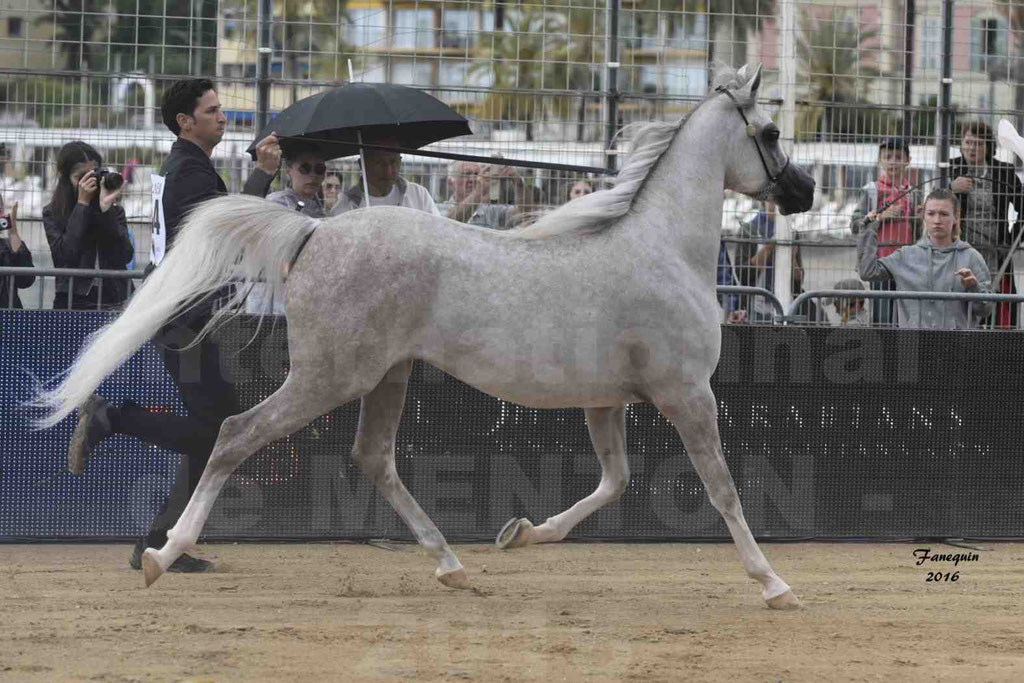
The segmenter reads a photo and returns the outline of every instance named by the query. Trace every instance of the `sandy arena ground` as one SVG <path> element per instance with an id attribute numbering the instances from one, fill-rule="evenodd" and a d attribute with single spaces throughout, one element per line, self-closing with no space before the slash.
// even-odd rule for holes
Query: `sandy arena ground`
<path id="1" fill-rule="evenodd" d="M 983 543 L 976 562 L 915 564 L 913 549 L 927 544 L 802 544 L 763 545 L 777 572 L 791 584 L 806 606 L 797 613 L 766 610 L 755 585 L 744 576 L 730 544 L 565 544 L 503 552 L 482 544 L 455 547 L 477 588 L 470 593 L 446 590 L 433 579 L 433 561 L 413 546 L 398 545 L 396 551 L 352 544 L 205 545 L 200 554 L 219 563 L 218 572 L 200 576 L 167 574 L 150 590 L 126 564 L 130 545 L 0 545 L 0 681 L 388 681 L 393 680 L 558 681 L 1024 681 L 1024 544 Z M 958 582 L 925 582 L 927 571 L 959 572 Z M 933 552 L 968 553 L 965 549 L 932 544 Z"/>

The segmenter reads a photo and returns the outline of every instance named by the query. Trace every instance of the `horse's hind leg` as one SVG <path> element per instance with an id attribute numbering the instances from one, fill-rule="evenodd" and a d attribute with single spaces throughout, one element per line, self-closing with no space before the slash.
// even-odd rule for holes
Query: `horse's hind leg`
<path id="1" fill-rule="evenodd" d="M 709 384 L 699 385 L 688 385 L 681 391 L 670 396 L 659 397 L 654 401 L 658 408 L 677 428 L 690 458 L 706 489 L 712 504 L 722 514 L 737 547 L 741 561 L 748 575 L 762 585 L 762 596 L 770 607 L 778 609 L 796 609 L 801 604 L 789 587 L 772 569 L 753 537 L 745 520 L 736 488 L 722 453 L 717 421 L 717 405 Z"/>
<path id="2" fill-rule="evenodd" d="M 593 445 L 602 467 L 602 477 L 596 490 L 564 512 L 549 518 L 542 524 L 534 528 L 526 518 L 510 520 L 499 533 L 496 542 L 499 548 L 514 548 L 536 543 L 555 542 L 560 541 L 579 523 L 597 510 L 621 497 L 629 482 L 629 470 L 625 448 L 625 408 L 620 407 L 589 408 L 585 409 L 588 428 Z"/>
<path id="3" fill-rule="evenodd" d="M 395 465 L 395 444 L 397 428 L 403 411 L 408 378 L 413 361 L 405 361 L 391 368 L 382 382 L 362 399 L 359 423 L 353 449 L 353 459 L 400 516 L 421 544 L 437 558 L 436 578 L 447 587 L 464 589 L 470 587 L 466 572 L 438 529 L 404 486 L 397 473 Z"/>
<path id="4" fill-rule="evenodd" d="M 339 388 L 331 384 L 322 377 L 297 376 L 294 366 L 283 385 L 273 394 L 255 407 L 238 415 L 227 418 L 222 425 L 215 446 L 193 496 L 178 521 L 168 533 L 168 540 L 161 550 L 147 549 L 143 555 L 144 578 L 147 586 L 156 581 L 179 556 L 195 544 L 217 497 L 228 477 L 245 459 L 262 446 L 289 435 L 338 405 L 359 395 L 339 395 Z"/>

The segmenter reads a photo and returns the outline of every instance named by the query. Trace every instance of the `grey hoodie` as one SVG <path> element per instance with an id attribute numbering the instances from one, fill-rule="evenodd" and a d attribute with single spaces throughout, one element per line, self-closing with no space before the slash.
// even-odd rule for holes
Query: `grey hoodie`
<path id="1" fill-rule="evenodd" d="M 984 258 L 966 242 L 958 240 L 948 247 L 936 247 L 925 234 L 915 245 L 906 246 L 883 258 L 877 258 L 877 220 L 866 224 L 858 235 L 857 254 L 859 276 L 866 281 L 894 279 L 898 291 L 965 292 L 956 271 L 969 267 L 980 284 L 969 292 L 990 293 L 991 277 Z M 968 329 L 976 326 L 976 322 L 991 314 L 994 302 L 971 302 L 970 310 L 973 321 L 968 319 L 968 304 L 962 301 L 898 300 L 898 320 L 901 327 L 936 329 Z"/>

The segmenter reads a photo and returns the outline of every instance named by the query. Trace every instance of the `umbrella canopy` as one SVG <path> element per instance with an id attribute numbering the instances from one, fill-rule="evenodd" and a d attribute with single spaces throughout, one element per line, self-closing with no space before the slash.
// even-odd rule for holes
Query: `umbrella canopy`
<path id="1" fill-rule="evenodd" d="M 328 160 L 358 154 L 357 132 L 361 132 L 364 142 L 394 137 L 399 147 L 418 148 L 437 141 L 472 133 L 465 118 L 437 99 L 422 91 L 399 85 L 380 83 L 349 83 L 295 102 L 271 120 L 247 150 L 254 157 L 257 142 L 272 132 L 277 133 L 286 156 L 300 145 L 316 147 Z"/>

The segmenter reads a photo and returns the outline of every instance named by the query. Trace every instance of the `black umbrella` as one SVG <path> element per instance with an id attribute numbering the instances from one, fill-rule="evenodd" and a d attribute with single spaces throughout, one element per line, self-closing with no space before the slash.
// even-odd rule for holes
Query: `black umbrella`
<path id="1" fill-rule="evenodd" d="M 277 132 L 285 156 L 299 144 L 312 146 L 328 160 L 359 154 L 358 139 L 367 142 L 394 137 L 398 146 L 413 149 L 441 140 L 472 133 L 465 118 L 437 99 L 425 92 L 404 86 L 381 83 L 349 83 L 294 102 L 270 121 L 247 150 L 255 159 L 255 145 L 272 132 Z"/>

